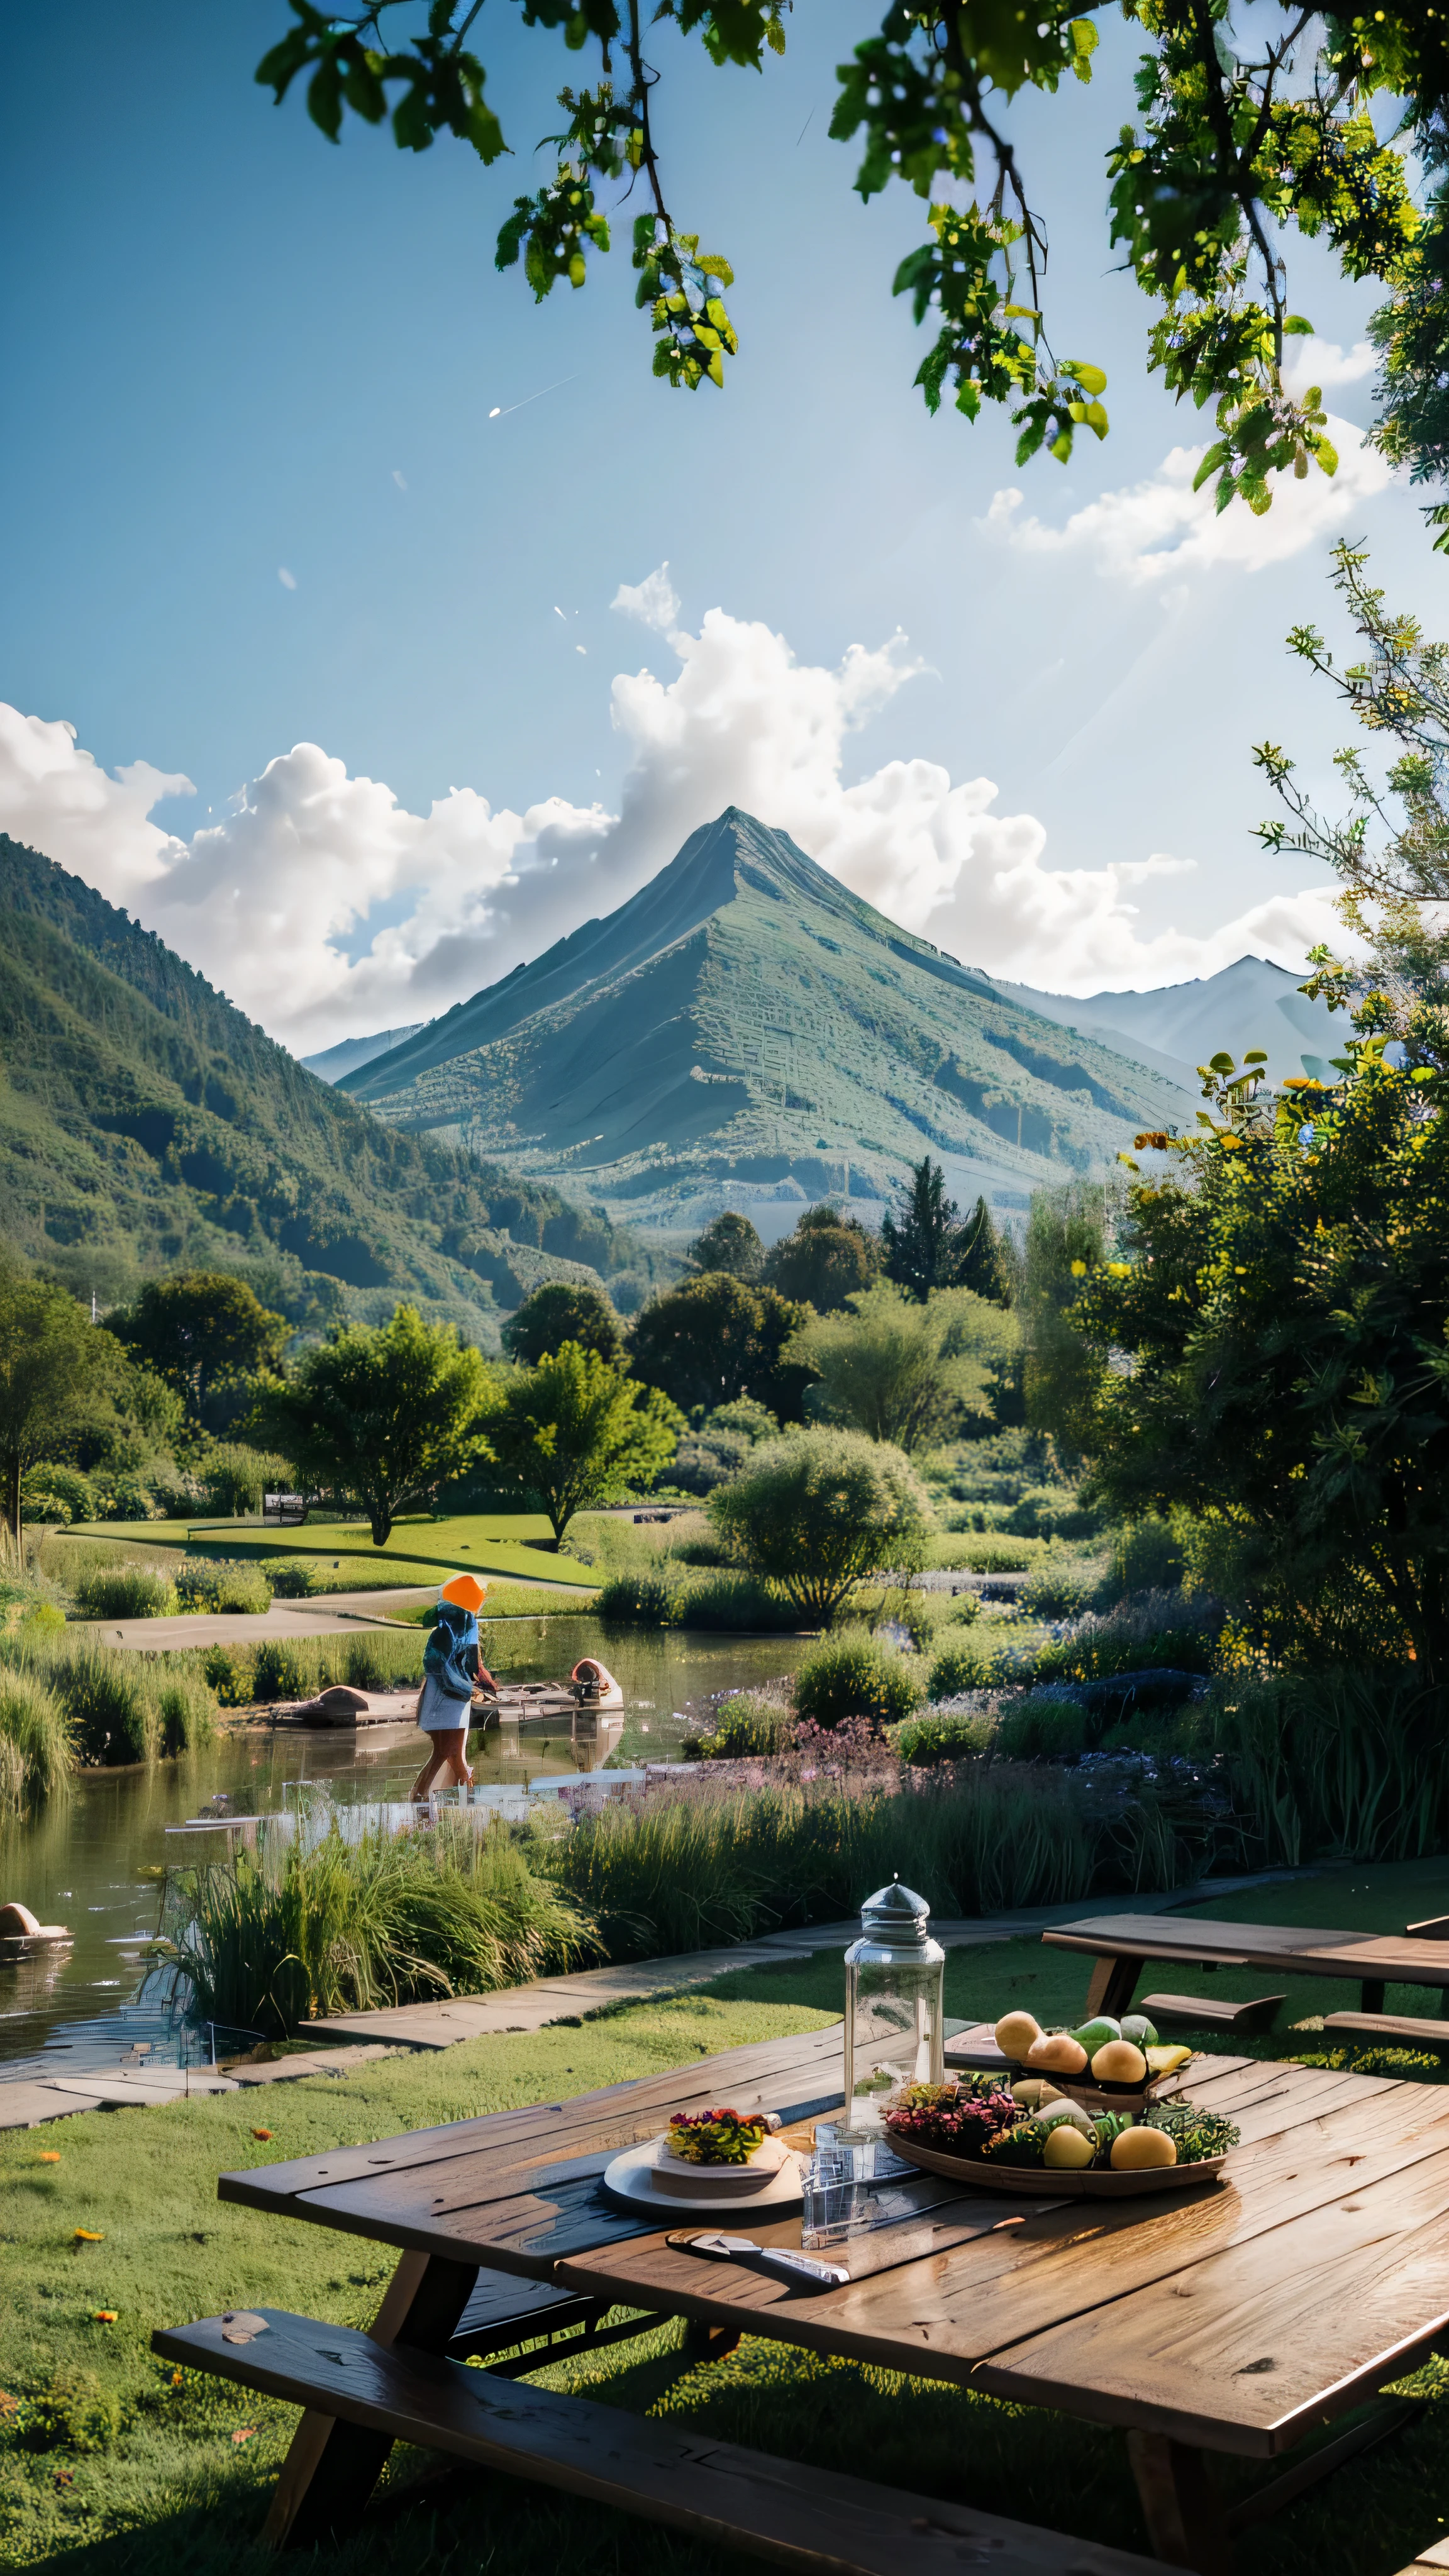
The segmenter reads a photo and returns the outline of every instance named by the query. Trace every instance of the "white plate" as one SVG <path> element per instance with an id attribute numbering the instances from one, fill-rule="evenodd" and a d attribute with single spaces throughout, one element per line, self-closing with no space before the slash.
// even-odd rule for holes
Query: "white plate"
<path id="1" fill-rule="evenodd" d="M 657 2163 L 667 2144 L 662 2136 L 628 2150 L 609 2163 L 602 2180 L 612 2196 L 634 2209 L 647 2210 L 667 2225 L 671 2214 L 712 2216 L 722 2224 L 738 2224 L 763 2211 L 779 2217 L 803 2206 L 802 2160 L 791 2150 L 777 2174 L 763 2181 L 758 2193 L 685 2197 L 677 2190 L 660 2190 L 654 2179 Z"/>

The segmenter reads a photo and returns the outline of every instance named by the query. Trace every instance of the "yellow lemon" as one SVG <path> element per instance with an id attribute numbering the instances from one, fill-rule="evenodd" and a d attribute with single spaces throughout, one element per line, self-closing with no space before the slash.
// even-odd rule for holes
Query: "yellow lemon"
<path id="1" fill-rule="evenodd" d="M 1151 2127 L 1133 2126 L 1119 2133 L 1110 2150 L 1110 2162 L 1113 2170 L 1124 2171 L 1171 2167 L 1178 2161 L 1175 2142 L 1163 2131 Z"/>
<path id="2" fill-rule="evenodd" d="M 1098 2081 L 1133 2084 L 1145 2082 L 1148 2072 L 1147 2059 L 1142 2051 L 1129 2041 L 1119 2040 L 1108 2042 L 1097 2050 L 1091 2059 L 1091 2072 Z"/>
<path id="3" fill-rule="evenodd" d="M 1086 2136 L 1069 2120 L 1062 2120 L 1053 2126 L 1044 2143 L 1042 2162 L 1051 2169 L 1082 2170 L 1093 2163 L 1096 2151 L 1095 2143 Z"/>
<path id="4" fill-rule="evenodd" d="M 1008 2059 L 1018 2062 L 1024 2060 L 1033 2043 L 1042 2036 L 1039 2025 L 1032 2015 L 1024 2011 L 1011 2011 L 996 2023 L 994 2035 L 996 2045 Z"/>

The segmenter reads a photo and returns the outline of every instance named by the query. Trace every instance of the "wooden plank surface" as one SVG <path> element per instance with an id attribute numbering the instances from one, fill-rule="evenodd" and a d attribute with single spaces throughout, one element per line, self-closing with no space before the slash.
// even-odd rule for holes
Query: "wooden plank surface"
<path id="1" fill-rule="evenodd" d="M 505 2154 L 562 2161 L 569 2152 L 584 2152 L 612 2137 L 624 2146 L 664 2126 L 671 2110 L 717 2102 L 798 2113 L 815 2101 L 839 2101 L 843 2079 L 841 2026 L 835 2023 L 817 2031 L 744 2047 L 651 2077 L 591 2091 L 562 2102 L 542 2103 L 220 2176 L 221 2199 L 305 2217 L 316 2214 L 301 2204 L 308 2194 L 385 2174 L 400 2177 L 475 2155 L 501 2173 Z"/>
<path id="2" fill-rule="evenodd" d="M 1151 2020 L 1184 2022 L 1192 2027 L 1254 2033 L 1268 2029 L 1285 1999 L 1283 1994 L 1268 1995 L 1241 2002 L 1169 1992 L 1141 1997 L 1134 2009 Z"/>
<path id="3" fill-rule="evenodd" d="M 1296 2441 L 1309 2415 L 1339 2411 L 1449 2317 L 1449 2101 L 1439 2089 L 1239 2059 L 1188 2085 L 1191 2098 L 1235 2118 L 1244 2133 L 1222 2183 L 1170 2198 L 1040 2205 L 1019 2228 L 985 2234 L 820 2296 L 668 2247 L 661 2233 L 561 2262 L 558 2278 L 575 2288 L 825 2350 L 1254 2456 L 1269 2457 Z M 799 2243 L 799 2220 L 749 2230 L 762 2242 Z"/>
<path id="4" fill-rule="evenodd" d="M 1249 1965 L 1351 1981 L 1370 1980 L 1449 1987 L 1449 1945 L 1440 1940 L 1371 1935 L 1321 1928 L 1255 1925 L 1200 1917 L 1096 1916 L 1043 1931 L 1043 1943 L 1099 1957 L 1118 1956 L 1188 1964 L 1207 1960 L 1234 1966 Z"/>
<path id="5" fill-rule="evenodd" d="M 364 2335 L 274 2310 L 259 2310 L 265 2329 L 246 2344 L 227 2343 L 220 2317 L 157 2334 L 153 2347 L 173 2363 L 214 2372 L 261 2393 L 329 2412 L 347 2422 L 748 2551 L 813 2576 L 898 2576 L 907 2564 L 921 2576 L 961 2576 L 962 2567 L 987 2566 L 1002 2576 L 1163 2576 L 1162 2563 L 945 2502 L 791 2462 L 555 2392 L 518 2385 L 427 2354 L 381 2350 Z"/>

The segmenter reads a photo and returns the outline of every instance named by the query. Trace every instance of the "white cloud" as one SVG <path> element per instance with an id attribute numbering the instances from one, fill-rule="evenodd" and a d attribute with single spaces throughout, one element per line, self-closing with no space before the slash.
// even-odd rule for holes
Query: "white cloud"
<path id="1" fill-rule="evenodd" d="M 289 591 L 295 591 L 297 587 L 297 581 L 295 576 L 288 567 L 282 566 L 278 568 L 278 580 Z"/>
<path id="2" fill-rule="evenodd" d="M 1392 469 L 1352 425 L 1329 416 L 1328 433 L 1339 454 L 1338 472 L 1330 478 L 1314 465 L 1302 482 L 1291 475 L 1276 478 L 1271 508 L 1259 518 L 1237 497 L 1219 516 L 1210 484 L 1195 494 L 1191 485 L 1207 447 L 1175 447 L 1153 474 L 1133 486 L 1107 492 L 1055 528 L 1023 513 L 1023 493 L 1009 486 L 993 495 L 984 523 L 1022 552 L 1059 555 L 1073 552 L 1092 557 L 1102 573 L 1140 585 L 1222 564 L 1251 572 L 1286 559 L 1357 514 L 1364 501 L 1385 490 Z"/>
<path id="3" fill-rule="evenodd" d="M 1291 353 L 1283 369 L 1283 381 L 1290 393 L 1298 397 L 1314 384 L 1324 391 L 1363 380 L 1378 364 L 1378 353 L 1369 341 L 1359 341 L 1346 351 L 1336 343 L 1312 336 L 1296 338 L 1290 343 Z"/>
<path id="4" fill-rule="evenodd" d="M 680 612 L 681 602 L 668 577 L 667 559 L 637 585 L 620 584 L 610 605 L 612 609 L 632 617 L 664 634 L 668 634 L 675 626 Z"/>
<path id="5" fill-rule="evenodd" d="M 77 745 L 72 728 L 0 709 L 0 825 L 126 905 L 271 1032 L 299 1050 L 437 1013 L 627 898 L 671 859 L 690 832 L 732 803 L 789 832 L 810 855 L 884 913 L 971 964 L 1063 992 L 1150 985 L 1214 971 L 1249 949 L 1298 967 L 1313 940 L 1340 936 L 1329 890 L 1273 896 L 1207 937 L 1140 926 L 1139 889 L 1169 885 L 1194 863 L 1162 854 L 1091 869 L 1047 865 L 1044 827 L 1032 814 L 998 815 L 989 778 L 957 781 L 936 761 L 897 758 L 846 784 L 851 733 L 896 698 L 919 670 L 899 633 L 877 648 L 852 646 L 837 669 L 798 663 L 780 634 L 713 609 L 695 634 L 671 632 L 672 677 L 644 669 L 614 678 L 610 712 L 630 754 L 618 815 L 551 796 L 517 813 L 457 787 L 422 815 L 402 808 L 392 790 L 305 742 L 276 759 L 235 798 L 233 811 L 182 840 L 150 821 L 158 799 L 190 791 L 190 782 L 140 763 L 109 776 Z"/>

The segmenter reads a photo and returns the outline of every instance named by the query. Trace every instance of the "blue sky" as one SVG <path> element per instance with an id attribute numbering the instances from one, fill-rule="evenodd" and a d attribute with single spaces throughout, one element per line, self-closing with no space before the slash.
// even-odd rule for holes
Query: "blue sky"
<path id="1" fill-rule="evenodd" d="M 779 668 L 745 630 L 772 631 L 819 682 L 788 722 L 837 724 L 809 797 L 775 814 L 861 890 L 957 952 L 1043 983 L 1152 982 L 1222 961 L 1209 936 L 1306 882 L 1299 862 L 1267 863 L 1248 830 L 1264 809 L 1248 746 L 1272 733 L 1320 779 L 1340 727 L 1324 693 L 1282 651 L 1289 623 L 1329 614 L 1323 570 L 1333 534 L 1368 535 L 1391 595 L 1438 621 L 1445 576 L 1408 493 L 1355 486 L 1293 530 L 1281 505 L 1223 561 L 1160 471 L 1170 450 L 1207 434 L 1142 374 L 1147 310 L 1107 254 L 1102 151 L 1130 107 L 1131 37 L 1107 12 L 1094 88 L 1012 114 L 1053 243 L 1048 295 L 1056 345 L 1108 368 L 1109 442 L 1017 473 L 1005 421 L 929 420 L 910 382 L 925 343 L 888 287 L 924 211 L 906 189 L 861 207 L 851 150 L 827 140 L 833 65 L 880 14 L 851 0 L 800 0 L 783 64 L 720 74 L 661 28 L 661 130 L 675 214 L 734 260 L 741 353 L 724 396 L 657 384 L 624 250 L 542 307 L 491 263 L 494 235 L 576 59 L 497 0 L 478 30 L 514 158 L 488 172 L 451 140 L 416 158 L 354 125 L 332 150 L 293 99 L 279 112 L 251 72 L 288 21 L 284 0 L 139 0 L 122 12 L 72 0 L 7 26 L 4 321 L 12 388 L 3 437 L 10 537 L 0 619 L 0 698 L 45 726 L 64 719 L 104 773 L 138 762 L 191 779 L 195 795 L 109 795 L 79 817 L 73 780 L 0 785 L 0 824 L 28 833 L 160 929 L 296 1044 L 425 1015 L 631 889 L 717 787 L 791 797 Z M 467 848 L 441 824 L 450 894 L 437 893 L 426 833 L 380 858 L 352 799 L 332 850 L 294 849 L 291 773 L 274 781 L 272 826 L 182 857 L 194 835 L 299 742 L 388 789 L 410 817 L 462 790 L 522 816 L 545 800 L 624 823 L 568 821 L 551 853 L 533 830 L 493 844 L 470 910 Z M 972 866 L 923 871 L 926 841 L 970 840 L 970 815 L 894 762 L 996 783 L 993 818 L 1029 818 L 1045 841 L 976 834 Z M 1293 301 L 1350 352 L 1374 300 L 1295 245 Z M 245 848 L 277 939 L 312 957 L 283 990 L 226 915 Z M 1082 896 L 1082 937 L 1057 873 L 1131 867 L 1157 853 L 1180 868 Z M 851 645 L 876 653 L 900 630 L 894 673 L 819 712 Z M 609 605 L 667 559 L 677 621 L 640 625 Z M 671 632 L 698 637 L 706 611 L 723 611 L 711 681 L 696 663 L 687 707 Z M 661 783 L 672 757 L 695 762 L 713 724 L 734 746 L 690 789 Z M 610 683 L 645 665 L 662 691 L 623 722 Z M 373 956 L 376 931 L 410 921 L 431 895 L 435 930 Z M 872 828 L 838 801 L 865 780 L 898 819 Z M 1344 419 L 1368 419 L 1365 374 L 1329 393 Z M 1004 927 L 1001 869 L 1021 877 Z M 366 970 L 337 980 L 320 949 Z M 337 893 L 352 871 L 372 908 Z"/>

